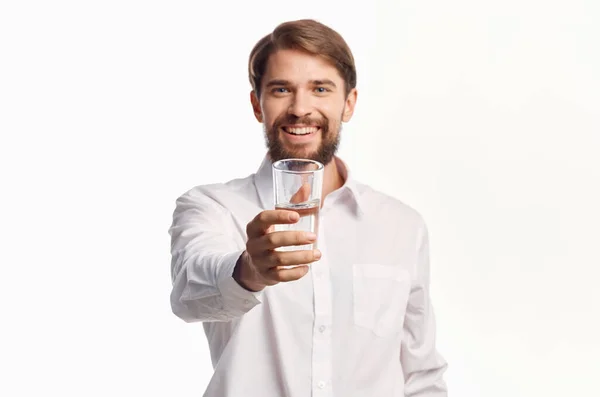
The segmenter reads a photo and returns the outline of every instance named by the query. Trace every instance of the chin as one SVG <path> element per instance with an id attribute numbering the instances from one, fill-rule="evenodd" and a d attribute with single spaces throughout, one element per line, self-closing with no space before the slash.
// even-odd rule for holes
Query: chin
<path id="1" fill-rule="evenodd" d="M 297 158 L 304 159 L 317 160 L 318 156 L 318 151 L 316 150 L 291 150 L 293 151 L 288 151 L 287 154 L 289 154 L 291 158 Z"/>

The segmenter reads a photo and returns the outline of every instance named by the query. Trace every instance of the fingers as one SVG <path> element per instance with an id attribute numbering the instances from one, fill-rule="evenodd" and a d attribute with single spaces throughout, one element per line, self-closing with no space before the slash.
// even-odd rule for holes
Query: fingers
<path id="1" fill-rule="evenodd" d="M 299 220 L 299 214 L 293 211 L 285 210 L 266 210 L 258 214 L 247 226 L 248 239 L 246 243 L 246 253 L 250 259 L 248 263 L 256 280 L 256 284 L 261 286 L 272 285 L 282 282 L 296 280 L 307 274 L 308 270 L 307 264 L 311 264 L 321 258 L 321 253 L 318 249 L 312 250 L 278 251 L 277 248 L 287 246 L 301 246 L 315 243 L 317 239 L 316 234 L 305 231 L 290 231 L 272 232 L 272 226 L 278 224 L 293 224 Z M 310 185 L 304 184 L 296 194 L 297 200 L 306 201 L 310 193 Z"/>
<path id="2" fill-rule="evenodd" d="M 321 252 L 317 249 L 313 250 L 302 250 L 283 252 L 277 251 L 273 251 L 261 257 L 257 257 L 253 262 L 257 271 L 268 284 L 271 285 L 281 281 L 288 281 L 293 280 L 294 275 L 302 276 L 306 273 L 302 273 L 291 272 L 293 273 L 284 272 L 299 266 L 304 267 L 317 261 L 321 258 Z"/>
<path id="3" fill-rule="evenodd" d="M 264 235 L 273 224 L 291 224 L 297 222 L 300 216 L 296 212 L 284 210 L 265 210 L 258 214 L 247 226 L 247 232 L 248 238 L 258 237 Z"/>
<path id="4" fill-rule="evenodd" d="M 284 267 L 303 265 L 306 265 L 315 262 L 321 258 L 321 252 L 316 249 L 314 250 L 301 250 L 284 252 L 276 251 L 271 252 L 265 259 L 265 266 L 270 270 L 283 266 Z"/>
<path id="5" fill-rule="evenodd" d="M 304 276 L 308 273 L 309 267 L 305 265 L 301 265 L 288 269 L 281 269 L 273 268 L 269 270 L 268 274 L 268 278 L 274 282 L 286 282 L 298 280 Z"/>
<path id="6" fill-rule="evenodd" d="M 291 197 L 290 202 L 296 204 L 302 203 L 308 201 L 311 191 L 311 185 L 308 183 L 303 183 L 302 185 L 296 193 Z"/>
<path id="7" fill-rule="evenodd" d="M 273 253 L 269 258 L 269 262 L 276 266 L 271 267 L 265 272 L 263 273 L 263 277 L 270 283 L 275 284 L 279 282 L 287 282 L 299 279 L 308 273 L 309 268 L 306 264 L 317 261 L 322 256 L 319 250 L 307 250 L 305 251 L 279 252 Z"/>
<path id="8" fill-rule="evenodd" d="M 317 238 L 316 234 L 310 232 L 300 231 L 282 231 L 280 232 L 272 232 L 257 238 L 249 239 L 247 245 L 247 250 L 252 254 L 257 254 L 275 249 L 280 247 L 289 246 L 307 245 L 315 242 Z"/>

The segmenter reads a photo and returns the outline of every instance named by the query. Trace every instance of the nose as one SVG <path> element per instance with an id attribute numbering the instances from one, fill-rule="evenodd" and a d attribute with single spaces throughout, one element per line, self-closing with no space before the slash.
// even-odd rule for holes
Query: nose
<path id="1" fill-rule="evenodd" d="M 292 101 L 288 110 L 288 113 L 292 114 L 299 118 L 310 115 L 311 113 L 311 103 L 310 96 L 305 93 L 298 91 L 293 97 Z"/>

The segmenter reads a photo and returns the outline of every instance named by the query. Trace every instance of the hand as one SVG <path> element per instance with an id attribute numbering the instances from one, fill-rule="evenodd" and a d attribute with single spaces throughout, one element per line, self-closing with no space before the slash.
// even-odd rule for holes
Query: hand
<path id="1" fill-rule="evenodd" d="M 296 212 L 285 210 L 267 210 L 258 214 L 247 226 L 247 233 L 248 239 L 245 250 L 239 259 L 233 273 L 233 278 L 243 287 L 252 291 L 259 291 L 268 286 L 282 282 L 295 281 L 308 273 L 308 264 L 320 259 L 321 255 L 320 250 L 302 250 L 283 252 L 274 250 L 279 247 L 311 244 L 316 241 L 316 235 L 310 232 L 298 231 L 285 231 L 273 232 L 273 224 L 293 224 L 299 220 L 299 216 Z M 296 266 L 291 269 L 287 266 Z"/>

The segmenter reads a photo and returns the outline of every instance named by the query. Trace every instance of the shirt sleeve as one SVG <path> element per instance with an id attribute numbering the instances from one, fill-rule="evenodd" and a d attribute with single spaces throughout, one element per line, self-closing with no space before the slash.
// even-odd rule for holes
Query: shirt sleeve
<path id="1" fill-rule="evenodd" d="M 423 222 L 419 233 L 417 262 L 414 281 L 411 290 L 404 323 L 404 337 L 401 348 L 401 362 L 404 374 L 405 384 L 405 397 L 447 397 L 447 387 L 443 377 L 447 364 L 436 349 L 435 320 L 429 293 L 430 266 L 429 261 L 429 241 L 427 229 Z"/>
<path id="2" fill-rule="evenodd" d="M 171 267 L 172 289 L 170 299 L 173 313 L 187 322 L 228 321 L 241 316 L 260 303 L 261 292 L 254 292 L 244 289 L 233 279 L 232 274 L 237 261 L 244 250 L 245 244 L 241 239 L 229 211 L 220 204 L 198 190 L 193 190 L 178 198 L 173 216 L 173 222 L 169 232 L 171 236 Z"/>

